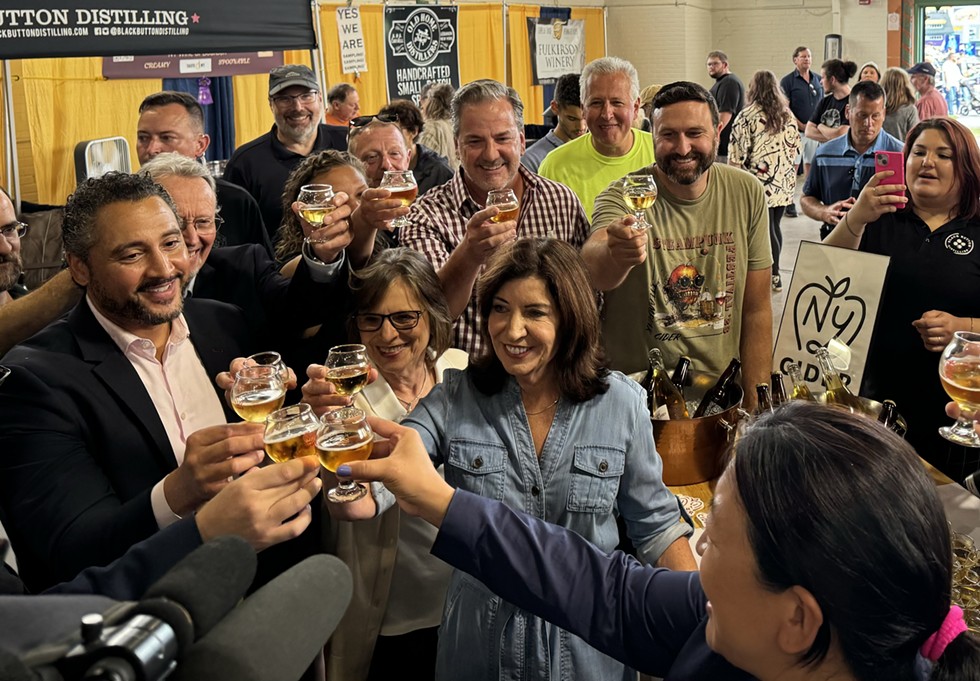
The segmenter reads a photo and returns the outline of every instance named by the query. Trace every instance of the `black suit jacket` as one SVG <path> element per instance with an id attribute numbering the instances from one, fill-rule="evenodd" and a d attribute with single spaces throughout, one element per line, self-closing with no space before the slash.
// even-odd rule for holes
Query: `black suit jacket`
<path id="1" fill-rule="evenodd" d="M 243 310 L 249 323 L 255 331 L 256 341 L 266 349 L 281 349 L 292 343 L 304 329 L 320 324 L 342 327 L 350 297 L 346 268 L 331 283 L 315 283 L 311 277 L 309 268 L 302 258 L 293 277 L 288 279 L 279 274 L 279 267 L 261 247 L 250 244 L 233 247 L 213 249 L 196 277 L 193 289 L 193 297 L 214 299 L 237 306 Z M 295 368 L 301 373 L 305 366 Z"/>
<path id="2" fill-rule="evenodd" d="M 0 410 L 5 424 L 0 430 L 0 520 L 9 534 L 23 579 L 34 593 L 71 578 L 88 566 L 107 564 L 158 530 L 150 502 L 151 487 L 176 468 L 176 460 L 161 420 L 136 371 L 95 318 L 84 298 L 69 314 L 5 355 L 4 363 L 12 372 L 0 388 Z M 248 327 L 239 310 L 215 301 L 188 300 L 183 312 L 196 350 L 209 377 L 227 369 L 232 358 L 252 353 Z M 238 421 L 226 407 L 228 419 Z"/>
<path id="3" fill-rule="evenodd" d="M 273 257 L 273 251 L 271 241 L 264 224 L 260 209 L 253 197 L 242 187 L 221 178 L 216 178 L 216 198 L 224 222 L 219 233 L 218 240 L 221 246 L 232 246 L 253 243 L 260 245 Z"/>

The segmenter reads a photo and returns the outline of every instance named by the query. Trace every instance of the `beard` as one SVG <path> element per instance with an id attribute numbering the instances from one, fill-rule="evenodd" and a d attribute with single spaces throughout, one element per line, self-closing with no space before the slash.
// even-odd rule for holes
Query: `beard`
<path id="1" fill-rule="evenodd" d="M 23 270 L 23 264 L 20 252 L 8 254 L 0 257 L 0 292 L 8 291 L 16 285 Z"/>
<path id="2" fill-rule="evenodd" d="M 319 116 L 316 112 L 312 112 L 308 123 L 293 123 L 284 115 L 276 114 L 275 119 L 278 131 L 286 138 L 298 143 L 304 143 L 308 141 L 316 134 L 318 129 Z"/>
<path id="3" fill-rule="evenodd" d="M 148 280 L 142 283 L 136 292 L 124 300 L 115 299 L 94 279 L 89 283 L 88 290 L 102 313 L 117 320 L 133 322 L 141 326 L 154 326 L 170 322 L 181 314 L 183 305 L 184 279 L 183 274 L 178 274 L 171 278 Z M 179 292 L 170 309 L 155 311 L 147 307 L 140 299 L 137 293 L 177 279 Z"/>
<path id="4" fill-rule="evenodd" d="M 668 154 L 663 157 L 657 155 L 657 163 L 668 179 L 680 185 L 690 185 L 696 183 L 715 161 L 717 156 L 717 141 L 712 147 L 710 154 L 703 154 L 692 149 L 685 157 L 677 154 Z M 690 169 L 678 169 L 675 162 L 689 159 L 696 159 L 696 165 Z"/>

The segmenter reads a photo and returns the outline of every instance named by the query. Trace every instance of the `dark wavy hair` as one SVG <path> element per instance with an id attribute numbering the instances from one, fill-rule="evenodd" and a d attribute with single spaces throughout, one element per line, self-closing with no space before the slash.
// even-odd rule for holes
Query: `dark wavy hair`
<path id="1" fill-rule="evenodd" d="M 481 333 L 486 350 L 482 356 L 471 360 L 470 369 L 475 386 L 485 394 L 495 394 L 502 389 L 508 376 L 492 347 L 488 326 L 495 296 L 505 284 L 515 280 L 536 277 L 543 280 L 554 304 L 558 319 L 555 354 L 552 360 L 557 377 L 560 393 L 574 402 L 584 402 L 608 390 L 608 373 L 600 333 L 600 323 L 595 296 L 584 264 L 578 252 L 566 242 L 547 238 L 524 238 L 502 247 L 492 256 L 477 284 L 478 307 L 482 317 Z"/>
<path id="2" fill-rule="evenodd" d="M 713 125 L 717 127 L 720 122 L 720 115 L 715 98 L 702 86 L 696 83 L 687 81 L 676 81 L 663 86 L 654 97 L 652 103 L 652 111 L 657 110 L 673 104 L 688 101 L 702 102 L 708 105 Z"/>
<path id="3" fill-rule="evenodd" d="M 89 251 L 96 241 L 95 227 L 96 217 L 101 209 L 113 203 L 124 202 L 136 203 L 152 197 L 160 198 L 173 212 L 175 224 L 180 225 L 180 219 L 175 205 L 169 194 L 147 174 L 130 174 L 113 171 L 96 178 L 89 178 L 83 181 L 68 198 L 64 211 L 62 230 L 64 252 L 87 262 Z"/>
<path id="4" fill-rule="evenodd" d="M 747 94 L 748 103 L 753 103 L 760 107 L 764 116 L 765 124 L 764 129 L 771 134 L 779 134 L 790 119 L 791 115 L 788 106 L 788 101 L 782 91 L 774 74 L 768 70 L 760 70 L 755 73 L 749 83 Z"/>
<path id="5" fill-rule="evenodd" d="M 390 102 L 385 106 L 379 110 L 379 115 L 390 115 L 395 117 L 400 127 L 414 140 L 421 132 L 424 126 L 424 122 L 421 110 L 411 101 L 402 99 L 398 99 Z"/>
<path id="6" fill-rule="evenodd" d="M 286 181 L 281 198 L 283 218 L 275 238 L 276 259 L 281 263 L 285 263 L 301 252 L 304 236 L 304 232 L 297 216 L 292 212 L 291 205 L 296 199 L 302 186 L 310 183 L 314 177 L 340 167 L 349 166 L 366 178 L 364 166 L 358 159 L 349 153 L 332 150 L 325 150 L 307 157 L 295 168 Z"/>
<path id="7" fill-rule="evenodd" d="M 904 150 L 904 156 L 906 163 L 917 138 L 927 129 L 935 129 L 946 135 L 952 151 L 954 176 L 960 182 L 960 192 L 957 217 L 972 219 L 980 217 L 980 151 L 972 131 L 954 119 L 943 117 L 938 117 L 922 121 L 912 128 L 907 135 Z M 907 208 L 914 206 L 914 199 L 910 191 Z"/>
<path id="8" fill-rule="evenodd" d="M 732 475 L 747 520 L 748 536 L 757 564 L 760 583 L 777 593 L 798 585 L 810 591 L 822 610 L 823 622 L 810 649 L 799 659 L 802 665 L 817 665 L 826 657 L 833 638 L 851 671 L 861 681 L 915 681 L 916 654 L 929 636 L 938 630 L 950 608 L 952 569 L 951 542 L 945 515 L 934 485 L 911 446 L 875 421 L 831 407 L 792 401 L 752 423 L 737 441 L 726 475 Z M 980 648 L 973 634 L 963 634 L 952 642 L 933 670 L 934 679 L 980 679 Z"/>
<path id="9" fill-rule="evenodd" d="M 832 77 L 840 83 L 845 84 L 856 74 L 858 68 L 857 64 L 851 61 L 846 62 L 839 59 L 831 59 L 826 61 L 822 64 L 821 68 L 827 76 Z"/>

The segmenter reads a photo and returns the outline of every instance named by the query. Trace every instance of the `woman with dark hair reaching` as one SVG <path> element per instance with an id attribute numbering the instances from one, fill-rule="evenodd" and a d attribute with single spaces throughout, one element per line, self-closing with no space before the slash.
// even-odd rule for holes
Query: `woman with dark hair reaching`
<path id="1" fill-rule="evenodd" d="M 956 331 L 980 331 L 980 150 L 970 129 L 949 118 L 931 118 L 917 124 L 909 133 L 905 146 L 905 185 L 893 181 L 890 170 L 876 174 L 865 186 L 854 205 L 825 241 L 829 244 L 889 256 L 891 260 L 861 392 L 875 400 L 893 399 L 909 425 L 906 439 L 917 449 L 918 454 L 957 481 L 977 469 L 980 463 L 974 450 L 970 453 L 941 439 L 936 430 L 946 424 L 942 411 L 947 399 L 937 374 L 940 354 Z"/>
<path id="2" fill-rule="evenodd" d="M 749 425 L 734 445 L 734 455 L 717 485 L 699 573 L 682 573 L 643 566 L 621 553 L 606 554 L 574 533 L 461 490 L 453 490 L 434 471 L 419 472 L 427 454 L 416 432 L 377 420 L 371 425 L 388 440 L 389 458 L 350 464 L 342 473 L 384 482 L 403 508 L 440 528 L 432 553 L 482 582 L 501 597 L 576 634 L 613 657 L 667 681 L 827 681 L 975 681 L 980 678 L 979 612 L 969 612 L 970 632 L 962 609 L 951 605 L 952 549 L 946 518 L 934 484 L 907 443 L 872 420 L 839 409 L 793 401 Z"/>

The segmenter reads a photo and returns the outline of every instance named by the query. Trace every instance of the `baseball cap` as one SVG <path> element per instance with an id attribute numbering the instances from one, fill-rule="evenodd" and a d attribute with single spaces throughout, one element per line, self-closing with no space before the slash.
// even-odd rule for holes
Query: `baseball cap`
<path id="1" fill-rule="evenodd" d="M 910 75 L 923 74 L 935 77 L 937 72 L 934 66 L 927 62 L 921 62 L 916 64 L 907 70 Z"/>
<path id="2" fill-rule="evenodd" d="M 269 75 L 269 97 L 273 96 L 286 88 L 297 85 L 305 86 L 313 90 L 319 90 L 320 87 L 311 69 L 304 65 L 286 65 L 272 68 Z"/>

